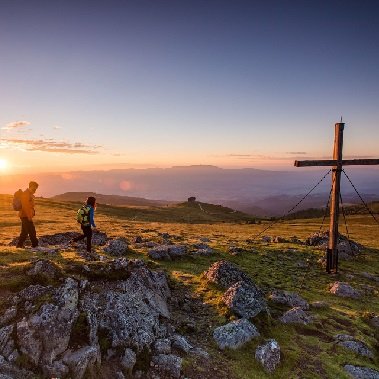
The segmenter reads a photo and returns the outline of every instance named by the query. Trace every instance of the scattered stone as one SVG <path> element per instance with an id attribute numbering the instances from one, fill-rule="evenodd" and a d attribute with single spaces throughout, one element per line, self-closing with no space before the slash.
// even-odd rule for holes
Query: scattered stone
<path id="1" fill-rule="evenodd" d="M 213 336 L 219 348 L 222 349 L 227 348 L 236 349 L 252 339 L 260 335 L 257 329 L 252 323 L 245 319 L 238 319 L 240 320 L 233 321 L 225 325 L 219 327 L 214 330 Z"/>
<path id="2" fill-rule="evenodd" d="M 268 236 L 262 236 L 261 241 L 267 243 L 271 243 L 272 241 L 272 237 Z"/>
<path id="3" fill-rule="evenodd" d="M 299 307 L 304 310 L 308 310 L 309 309 L 309 305 L 307 301 L 300 297 L 297 293 L 286 291 L 278 290 L 274 290 L 269 297 L 272 302 L 278 303 L 287 305 L 291 307 Z"/>
<path id="4" fill-rule="evenodd" d="M 283 315 L 279 320 L 283 323 L 293 323 L 308 324 L 312 322 L 312 317 L 307 314 L 304 310 L 299 307 L 295 307 L 288 311 L 283 314 Z"/>
<path id="5" fill-rule="evenodd" d="M 196 256 L 208 256 L 213 254 L 214 252 L 212 248 L 209 247 L 205 249 L 201 249 L 191 252 L 191 255 Z"/>
<path id="6" fill-rule="evenodd" d="M 356 299 L 360 297 L 360 293 L 352 287 L 347 283 L 343 282 L 339 282 L 337 281 L 330 286 L 330 291 L 331 293 L 341 297 L 345 297 L 354 298 Z"/>
<path id="7" fill-rule="evenodd" d="M 276 243 L 288 243 L 289 241 L 283 237 L 277 236 L 276 235 L 273 239 L 273 242 Z"/>
<path id="8" fill-rule="evenodd" d="M 143 241 L 142 237 L 140 236 L 136 236 L 134 242 L 135 243 L 142 243 Z"/>
<path id="9" fill-rule="evenodd" d="M 170 354 L 166 355 L 164 354 L 160 354 L 152 357 L 152 361 L 156 366 L 157 369 L 165 374 L 169 374 L 170 375 L 174 378 L 180 378 L 180 375 L 182 363 L 182 358 L 179 357 L 175 355 Z"/>
<path id="10" fill-rule="evenodd" d="M 58 278 L 61 274 L 60 270 L 55 264 L 48 260 L 43 259 L 39 259 L 34 263 L 32 264 L 32 268 L 25 273 L 30 276 L 39 276 L 46 279 L 54 279 Z"/>
<path id="11" fill-rule="evenodd" d="M 371 280 L 372 281 L 378 282 L 379 284 L 379 276 L 377 275 L 372 274 L 367 272 L 363 272 L 361 275 L 367 279 Z"/>
<path id="12" fill-rule="evenodd" d="M 339 234 L 337 246 L 338 254 L 339 259 L 344 260 L 351 259 L 358 255 L 364 248 L 363 246 L 349 239 L 341 234 Z M 311 246 L 316 246 L 325 249 L 327 248 L 329 239 L 329 231 L 321 233 L 315 233 L 306 239 L 305 244 Z"/>
<path id="13" fill-rule="evenodd" d="M 290 237 L 289 241 L 292 243 L 297 244 L 302 244 L 302 242 L 297 236 L 294 236 Z"/>
<path id="14" fill-rule="evenodd" d="M 228 249 L 228 253 L 234 256 L 236 256 L 240 254 L 245 251 L 243 248 L 234 246 L 230 246 Z"/>
<path id="15" fill-rule="evenodd" d="M 148 254 L 150 258 L 157 260 L 166 260 L 175 259 L 175 258 L 184 256 L 187 252 L 187 247 L 183 245 L 162 245 L 150 251 L 149 250 Z"/>
<path id="16" fill-rule="evenodd" d="M 222 298 L 225 304 L 234 312 L 241 317 L 246 318 L 250 318 L 255 316 L 263 310 L 267 309 L 267 305 L 261 290 L 253 284 L 247 283 L 243 281 L 240 281 L 231 286 L 225 293 Z"/>
<path id="17" fill-rule="evenodd" d="M 253 284 L 249 276 L 232 263 L 231 262 L 222 260 L 214 263 L 204 274 L 205 278 L 209 281 L 219 285 L 224 288 L 228 288 L 237 282 L 244 281 L 248 283 Z"/>
<path id="18" fill-rule="evenodd" d="M 257 361 L 261 363 L 265 370 L 270 373 L 274 372 L 277 366 L 280 362 L 280 347 L 277 341 L 273 339 L 269 339 L 265 344 L 258 346 L 255 353 L 255 357 Z"/>
<path id="19" fill-rule="evenodd" d="M 109 241 L 103 251 L 110 255 L 115 256 L 122 256 L 127 254 L 128 250 L 128 244 L 125 238 L 117 238 Z"/>
<path id="20" fill-rule="evenodd" d="M 205 237 L 200 237 L 199 240 L 204 243 L 208 243 L 211 242 L 209 238 Z"/>
<path id="21" fill-rule="evenodd" d="M 344 370 L 350 374 L 354 379 L 379 379 L 379 371 L 369 368 L 361 366 L 348 365 L 344 365 Z"/>
<path id="22" fill-rule="evenodd" d="M 367 345 L 360 341 L 349 335 L 343 334 L 339 334 L 335 336 L 335 340 L 337 341 L 337 345 L 342 346 L 353 351 L 357 354 L 363 356 L 371 358 L 375 357 L 374 356 L 372 352 L 368 347 Z"/>

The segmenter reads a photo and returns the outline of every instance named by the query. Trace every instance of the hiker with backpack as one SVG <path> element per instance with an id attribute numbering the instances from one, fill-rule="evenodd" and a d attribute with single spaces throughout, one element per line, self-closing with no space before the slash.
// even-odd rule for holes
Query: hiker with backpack
<path id="1" fill-rule="evenodd" d="M 94 229 L 96 226 L 94 220 L 94 214 L 96 207 L 96 198 L 91 196 L 87 198 L 86 202 L 77 212 L 77 221 L 81 224 L 81 228 L 84 234 L 74 238 L 71 242 L 76 242 L 85 238 L 87 238 L 87 252 L 91 253 L 92 226 Z"/>
<path id="2" fill-rule="evenodd" d="M 25 191 L 19 190 L 15 193 L 13 201 L 13 208 L 19 211 L 19 216 L 21 220 L 21 231 L 17 245 L 16 244 L 17 248 L 24 248 L 24 244 L 28 236 L 28 234 L 33 248 L 38 246 L 38 240 L 36 236 L 36 232 L 35 227 L 33 222 L 33 218 L 35 215 L 35 199 L 34 195 L 39 185 L 35 181 L 31 181 L 28 187 Z"/>

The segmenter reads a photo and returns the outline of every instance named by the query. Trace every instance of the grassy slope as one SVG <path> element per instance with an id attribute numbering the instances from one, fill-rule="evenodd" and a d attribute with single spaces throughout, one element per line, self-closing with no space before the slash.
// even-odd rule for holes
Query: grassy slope
<path id="1" fill-rule="evenodd" d="M 198 315 L 199 331 L 189 336 L 210 352 L 216 365 L 229 367 L 233 374 L 233 378 L 268 378 L 253 358 L 256 346 L 266 338 L 276 338 L 282 348 L 282 364 L 271 378 L 347 378 L 341 366 L 348 363 L 373 367 L 378 364 L 378 347 L 377 337 L 367 323 L 368 314 L 379 313 L 378 286 L 359 275 L 365 271 L 379 276 L 379 227 L 372 218 L 365 215 L 348 217 L 350 237 L 368 248 L 360 258 L 352 262 L 341 262 L 338 276 L 328 276 L 316 262 L 323 252 L 302 245 L 280 244 L 267 244 L 259 242 L 248 242 L 267 225 L 249 225 L 238 221 L 243 215 L 226 212 L 219 207 L 202 205 L 205 212 L 199 210 L 197 205 L 186 203 L 175 207 L 138 209 L 99 206 L 96 215 L 98 227 L 112 237 L 123 236 L 132 241 L 138 234 L 146 239 L 160 241 L 159 233 L 166 232 L 173 236 L 174 243 L 199 243 L 199 237 L 208 237 L 217 253 L 209 257 L 187 258 L 178 261 L 150 263 L 155 267 L 160 267 L 167 271 L 173 285 L 199 295 L 211 311 L 202 316 Z M 227 259 L 242 267 L 265 290 L 276 288 L 296 291 L 308 301 L 321 300 L 330 303 L 330 309 L 312 310 L 316 322 L 308 326 L 293 326 L 283 325 L 276 321 L 286 308 L 270 304 L 273 318 L 261 315 L 253 320 L 262 334 L 260 338 L 235 351 L 218 352 L 211 337 L 213 328 L 233 318 L 221 301 L 222 291 L 204 281 L 201 274 L 210 264 L 221 259 Z M 74 215 L 79 203 L 61 203 L 48 200 L 37 200 L 36 228 L 39 234 L 52 234 L 56 232 L 78 230 Z M 24 270 L 31 257 L 30 252 L 0 245 L 0 297 L 20 289 L 29 284 L 30 279 L 24 275 Z M 288 237 L 295 235 L 302 239 L 319 230 L 321 219 L 287 221 L 275 225 L 264 234 Z M 19 233 L 19 224 L 16 213 L 10 210 L 10 196 L 0 196 L 0 242 L 7 243 Z M 356 356 L 348 351 L 334 345 L 332 336 L 339 333 L 351 334 L 367 343 L 377 353 L 374 361 Z M 358 288 L 363 284 L 375 287 L 374 295 L 368 295 L 359 300 L 348 300 L 335 297 L 327 292 L 328 285 L 337 280 L 346 281 Z M 75 251 L 68 251 L 51 258 L 68 271 L 68 264 L 81 261 Z M 226 252 L 231 244 L 247 250 L 239 256 L 231 256 Z M 134 248 L 129 257 L 147 259 L 145 248 Z M 296 266 L 299 261 L 307 262 L 310 266 L 301 269 Z M 188 357 L 185 364 L 193 371 L 192 357 Z M 196 373 L 200 379 L 201 366 Z M 224 222 L 228 216 L 231 222 Z"/>

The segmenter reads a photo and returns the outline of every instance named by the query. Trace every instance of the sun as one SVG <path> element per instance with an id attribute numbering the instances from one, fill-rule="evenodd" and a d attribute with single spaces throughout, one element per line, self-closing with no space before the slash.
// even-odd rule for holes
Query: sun
<path id="1" fill-rule="evenodd" d="M 5 159 L 0 158 L 0 170 L 2 171 L 4 171 L 8 168 L 9 164 L 8 166 L 8 161 Z"/>

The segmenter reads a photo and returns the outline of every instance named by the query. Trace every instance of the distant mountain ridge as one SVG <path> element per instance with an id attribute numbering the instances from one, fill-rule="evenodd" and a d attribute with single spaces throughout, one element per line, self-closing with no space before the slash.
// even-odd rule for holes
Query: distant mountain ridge
<path id="1" fill-rule="evenodd" d="M 117 206 L 162 206 L 170 204 L 174 204 L 175 202 L 164 200 L 151 200 L 139 197 L 134 197 L 118 195 L 112 195 L 100 194 L 93 192 L 67 192 L 51 197 L 50 199 L 58 201 L 84 201 L 91 196 L 95 197 L 99 204 L 103 204 Z"/>
<path id="2" fill-rule="evenodd" d="M 194 196 L 198 201 L 215 204 L 221 204 L 251 214 L 261 216 L 280 216 L 298 202 L 328 172 L 328 168 L 320 169 L 303 168 L 287 171 L 273 171 L 250 168 L 236 169 L 226 169 L 208 165 L 197 166 L 178 166 L 170 168 L 130 169 L 116 169 L 104 171 L 80 171 L 61 173 L 46 173 L 34 175 L 26 180 L 25 176 L 15 175 L 0 176 L 0 187 L 2 193 L 12 194 L 19 188 L 26 188 L 27 180 L 36 180 L 40 185 L 37 195 L 48 197 L 69 192 L 94 193 L 115 196 L 123 196 L 167 203 L 186 201 L 188 197 Z M 365 201 L 373 201 L 379 198 L 379 168 L 373 168 L 349 167 L 346 171 Z M 331 185 L 331 175 L 328 175 L 299 209 L 325 206 Z M 344 201 L 350 202 L 353 197 L 354 191 L 349 182 L 343 176 L 341 186 L 341 190 Z M 109 199 L 105 199 L 103 203 L 110 203 Z M 143 205 L 149 205 L 143 200 Z M 85 195 L 80 201 L 84 201 Z"/>

